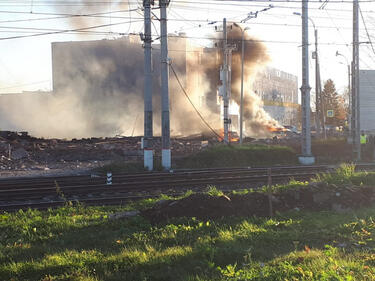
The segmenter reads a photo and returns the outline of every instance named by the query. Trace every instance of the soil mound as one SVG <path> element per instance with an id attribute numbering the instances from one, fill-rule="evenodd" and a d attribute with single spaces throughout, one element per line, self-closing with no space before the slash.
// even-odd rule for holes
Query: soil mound
<path id="1" fill-rule="evenodd" d="M 202 194 L 198 193 L 179 200 L 165 200 L 161 201 L 151 208 L 141 212 L 141 215 L 149 219 L 151 222 L 156 223 L 179 217 L 195 217 L 201 219 L 211 219 L 229 216 L 270 216 L 270 203 L 272 206 L 273 213 L 286 211 L 294 209 L 301 210 L 333 210 L 339 212 L 344 212 L 349 211 L 355 208 L 369 206 L 375 203 L 375 187 L 343 187 L 329 186 L 322 184 L 313 184 L 302 188 L 287 190 L 269 195 L 262 192 L 253 192 L 242 195 L 238 194 L 234 194 L 219 196 L 212 196 L 208 194 Z"/>

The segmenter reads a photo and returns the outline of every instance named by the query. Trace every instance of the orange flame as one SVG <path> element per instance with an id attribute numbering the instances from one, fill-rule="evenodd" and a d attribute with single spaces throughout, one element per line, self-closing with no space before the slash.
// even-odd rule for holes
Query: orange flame
<path id="1" fill-rule="evenodd" d="M 267 127 L 267 130 L 270 132 L 285 132 L 289 130 L 283 127 Z"/>
<path id="2" fill-rule="evenodd" d="M 228 136 L 230 142 L 239 142 L 239 138 L 236 133 L 236 132 L 229 131 Z M 224 129 L 220 129 L 220 130 L 219 134 L 221 138 L 218 138 L 219 141 L 223 141 L 224 139 Z"/>

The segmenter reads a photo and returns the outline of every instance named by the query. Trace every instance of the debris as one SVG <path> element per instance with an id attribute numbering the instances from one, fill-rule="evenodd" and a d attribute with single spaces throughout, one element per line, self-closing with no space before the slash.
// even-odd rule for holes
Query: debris
<path id="1" fill-rule="evenodd" d="M 117 213 L 111 214 L 108 217 L 109 220 L 113 220 L 117 219 L 126 218 L 134 217 L 140 214 L 140 211 L 136 210 L 134 211 L 129 211 Z"/>
<path id="2" fill-rule="evenodd" d="M 141 161 L 143 158 L 143 151 L 141 148 L 141 137 L 122 137 L 92 138 L 67 140 L 63 139 L 49 139 L 37 138 L 29 136 L 27 132 L 22 132 L 0 131 L 0 170 L 20 171 L 35 170 L 43 170 L 47 166 L 52 170 L 57 166 L 63 169 L 65 167 L 73 170 L 99 166 L 115 161 Z M 202 150 L 202 141 L 204 147 L 209 144 L 210 138 L 201 135 L 198 137 L 194 136 L 192 139 L 187 138 L 172 138 L 171 143 L 172 149 L 177 157 L 191 154 Z M 155 157 L 159 157 L 161 150 L 161 137 L 154 137 L 153 142 Z"/>
<path id="3" fill-rule="evenodd" d="M 18 148 L 14 150 L 11 153 L 11 158 L 14 160 L 19 160 L 25 158 L 26 158 L 30 155 L 29 154 L 25 149 L 21 148 Z"/>

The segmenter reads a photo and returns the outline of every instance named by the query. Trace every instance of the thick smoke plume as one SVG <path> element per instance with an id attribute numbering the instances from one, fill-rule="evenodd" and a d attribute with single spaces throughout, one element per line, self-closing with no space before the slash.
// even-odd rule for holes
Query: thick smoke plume
<path id="1" fill-rule="evenodd" d="M 245 124 L 244 128 L 248 136 L 262 136 L 269 135 L 269 128 L 275 127 L 279 126 L 278 122 L 271 117 L 263 108 L 263 103 L 259 96 L 252 91 L 252 84 L 255 79 L 257 72 L 263 68 L 269 62 L 269 58 L 266 47 L 264 44 L 256 40 L 245 33 L 244 42 L 244 124 Z M 232 25 L 232 28 L 228 29 L 228 33 L 227 37 L 229 45 L 235 45 L 236 47 L 232 54 L 232 79 L 231 98 L 240 106 L 241 73 L 241 57 L 242 31 L 236 25 Z M 207 73 L 217 72 L 218 66 L 214 66 L 210 65 L 207 70 Z M 218 44 L 222 48 L 223 42 L 221 39 Z M 222 60 L 223 52 L 220 52 L 220 63 Z"/>
<path id="2" fill-rule="evenodd" d="M 2 98 L 0 105 L 1 129 L 12 129 L 28 131 L 35 136 L 69 138 L 122 135 L 143 135 L 143 50 L 137 37 L 111 40 L 54 43 L 52 47 L 53 73 L 53 94 L 29 94 L 21 98 L 13 97 Z M 171 36 L 169 42 L 169 54 L 172 59 L 172 64 L 187 94 L 208 123 L 215 129 L 219 130 L 222 126 L 220 119 L 220 104 L 217 97 L 220 67 L 222 63 L 222 48 L 196 48 L 183 38 Z M 278 124 L 263 110 L 260 98 L 249 90 L 258 69 L 264 65 L 268 60 L 265 46 L 246 36 L 244 90 L 245 96 L 244 119 L 247 136 L 263 136 L 268 134 L 267 127 L 273 127 Z M 192 107 L 176 80 L 171 70 L 170 73 L 171 135 L 187 135 L 209 131 Z M 228 34 L 228 42 L 239 46 L 232 56 L 232 100 L 240 104 L 241 58 L 241 32 L 234 27 Z M 153 90 L 154 134 L 160 135 L 161 112 L 160 101 L 160 46 L 153 45 Z"/>
<path id="3" fill-rule="evenodd" d="M 111 11 L 124 10 L 128 8 L 128 1 L 116 0 L 102 0 L 99 2 L 87 0 L 78 0 L 71 4 L 65 5 L 56 5 L 55 8 L 56 12 L 66 14 L 70 14 L 74 16 L 68 18 L 70 25 L 75 28 L 80 28 L 86 25 L 97 24 L 101 24 L 110 21 L 111 15 Z M 92 17 L 88 15 L 93 14 Z"/>
<path id="4" fill-rule="evenodd" d="M 98 136 L 129 135 L 143 135 L 143 85 L 144 81 L 143 50 L 137 37 L 110 40 L 53 43 L 52 48 L 53 74 L 53 86 L 54 90 L 52 94 L 24 94 L 22 98 L 12 97 L 2 98 L 0 115 L 5 115 L 0 121 L 0 127 L 28 131 L 34 136 L 69 138 L 76 138 Z M 215 129 L 220 127 L 219 116 L 217 112 L 199 106 L 200 101 L 209 86 L 204 77 L 204 66 L 197 66 L 196 62 L 199 52 L 186 52 L 186 41 L 178 38 L 170 38 L 170 57 L 181 82 L 194 104 L 198 106 L 200 111 Z M 177 136 L 204 132 L 208 130 L 191 106 L 172 73 L 170 73 L 171 134 Z M 160 135 L 161 112 L 160 79 L 160 47 L 156 44 L 153 48 L 153 91 L 154 135 Z"/>

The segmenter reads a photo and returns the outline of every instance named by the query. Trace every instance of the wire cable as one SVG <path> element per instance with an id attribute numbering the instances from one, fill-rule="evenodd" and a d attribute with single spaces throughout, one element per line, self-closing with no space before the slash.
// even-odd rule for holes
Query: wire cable
<path id="1" fill-rule="evenodd" d="M 172 64 L 171 62 L 170 66 L 175 77 L 183 93 L 198 115 L 203 122 L 212 132 L 215 136 L 222 140 L 224 140 L 209 124 L 204 118 L 192 101 L 184 88 L 181 83 L 176 73 Z"/>
<path id="2" fill-rule="evenodd" d="M 371 48 L 374 54 L 375 54 L 375 52 L 372 41 L 371 40 L 367 27 L 367 26 L 362 13 L 362 9 L 359 7 L 360 14 L 364 25 L 368 40 L 369 40 Z"/>
<path id="3" fill-rule="evenodd" d="M 130 23 L 128 22 L 119 22 L 121 23 L 116 23 L 99 25 L 95 26 L 80 28 L 74 29 L 70 29 L 54 31 L 41 33 L 32 34 L 28 35 L 24 35 L 8 37 L 0 37 L 0 41 L 14 39 L 18 39 L 32 37 L 43 36 L 48 35 L 52 35 L 66 33 L 71 32 L 84 31 L 86 30 L 99 28 L 117 25 L 120 25 Z M 137 34 L 128 33 L 128 35 L 135 35 Z"/>

